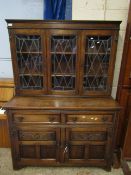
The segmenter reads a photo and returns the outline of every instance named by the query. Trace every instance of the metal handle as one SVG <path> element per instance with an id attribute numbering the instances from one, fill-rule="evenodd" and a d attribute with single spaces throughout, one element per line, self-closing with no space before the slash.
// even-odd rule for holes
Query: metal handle
<path id="1" fill-rule="evenodd" d="M 102 117 L 102 121 L 104 122 L 108 121 L 108 118 L 106 117 Z"/>
<path id="2" fill-rule="evenodd" d="M 68 152 L 69 152 L 68 148 L 68 144 L 66 144 L 64 149 L 63 152 L 64 161 L 66 161 L 68 158 Z"/>
<path id="3" fill-rule="evenodd" d="M 64 154 L 68 152 L 68 145 L 66 143 L 64 150 Z"/>
<path id="4" fill-rule="evenodd" d="M 77 120 L 77 117 L 73 117 L 72 120 L 74 122 L 78 121 Z"/>
<path id="5" fill-rule="evenodd" d="M 16 121 L 21 122 L 23 121 L 24 117 L 22 116 L 20 116 L 16 118 Z"/>
<path id="6" fill-rule="evenodd" d="M 52 115 L 49 119 L 50 122 L 54 122 L 55 119 Z"/>

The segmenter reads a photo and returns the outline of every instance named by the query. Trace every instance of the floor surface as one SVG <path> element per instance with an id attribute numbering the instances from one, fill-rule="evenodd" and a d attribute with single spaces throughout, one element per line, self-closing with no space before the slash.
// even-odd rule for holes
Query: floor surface
<path id="1" fill-rule="evenodd" d="M 80 168 L 74 167 L 70 168 L 66 167 L 65 168 L 57 167 L 59 168 L 55 167 L 56 168 L 51 167 L 47 168 L 43 167 L 28 167 L 15 171 L 14 171 L 12 167 L 12 163 L 10 149 L 6 148 L 0 148 L 0 175 L 123 175 L 122 169 L 121 168 L 117 169 L 113 169 L 113 167 L 111 172 L 107 172 L 104 170 L 100 168 L 93 168 L 89 167 L 85 168 Z"/>

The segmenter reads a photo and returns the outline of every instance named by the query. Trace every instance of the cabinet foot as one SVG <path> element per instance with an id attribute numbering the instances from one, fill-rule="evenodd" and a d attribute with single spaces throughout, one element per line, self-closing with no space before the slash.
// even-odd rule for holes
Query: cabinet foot
<path id="1" fill-rule="evenodd" d="M 106 166 L 104 169 L 105 171 L 110 172 L 111 172 L 111 166 Z"/>
<path id="2" fill-rule="evenodd" d="M 17 165 L 13 165 L 13 170 L 19 170 L 27 166 Z"/>

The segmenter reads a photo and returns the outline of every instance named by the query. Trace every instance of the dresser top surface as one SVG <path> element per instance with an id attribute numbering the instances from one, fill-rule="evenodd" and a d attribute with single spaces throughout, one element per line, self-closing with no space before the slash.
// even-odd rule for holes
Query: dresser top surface
<path id="1" fill-rule="evenodd" d="M 103 29 L 101 30 L 108 29 L 112 29 L 119 30 L 119 28 L 121 21 L 115 21 L 97 20 L 28 20 L 20 19 L 22 20 L 10 19 L 6 19 L 7 24 L 8 28 L 21 29 L 23 28 L 28 29 L 76 29 L 80 30 L 89 29 Z"/>
<path id="2" fill-rule="evenodd" d="M 87 23 L 85 24 L 90 23 L 106 23 L 104 24 L 111 23 L 116 23 L 120 24 L 121 22 L 122 21 L 107 20 L 39 20 L 31 19 L 33 20 L 19 19 L 6 19 L 6 22 L 9 23 L 55 23 L 53 24 L 58 23 Z"/>
<path id="3" fill-rule="evenodd" d="M 48 96 L 40 97 L 33 97 L 15 96 L 9 102 L 5 104 L 4 109 L 47 109 L 54 110 L 52 109 L 69 110 L 108 110 L 120 110 L 120 107 L 118 103 L 110 97 L 106 98 L 95 98 L 69 97 L 46 97 Z"/>

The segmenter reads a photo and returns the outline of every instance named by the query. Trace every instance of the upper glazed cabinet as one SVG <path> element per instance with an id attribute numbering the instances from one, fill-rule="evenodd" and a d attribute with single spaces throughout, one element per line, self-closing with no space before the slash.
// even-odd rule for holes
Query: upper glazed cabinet
<path id="1" fill-rule="evenodd" d="M 12 54 L 13 66 L 16 88 L 16 94 L 29 94 L 33 95 L 37 94 L 51 94 L 85 96 L 109 96 L 111 92 L 114 68 L 116 51 L 120 21 L 51 21 L 21 20 L 7 20 L 10 37 L 11 50 Z"/>

